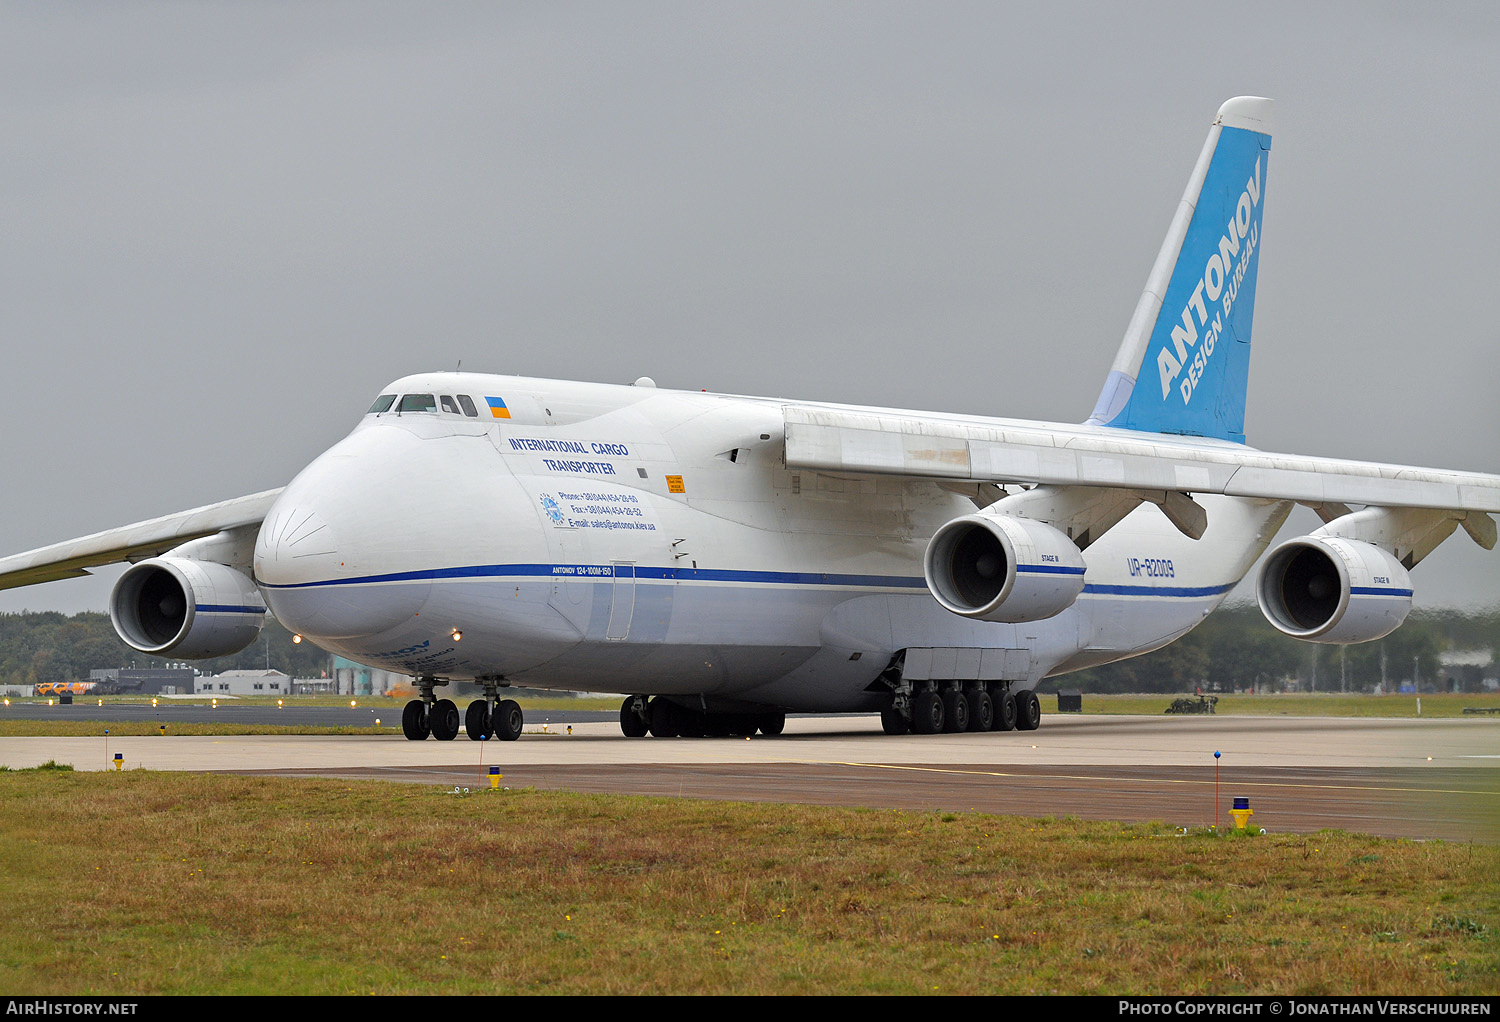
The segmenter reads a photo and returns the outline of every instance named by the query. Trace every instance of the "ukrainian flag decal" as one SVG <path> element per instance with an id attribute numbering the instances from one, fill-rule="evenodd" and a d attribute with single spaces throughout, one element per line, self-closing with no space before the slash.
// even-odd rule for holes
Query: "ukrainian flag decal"
<path id="1" fill-rule="evenodd" d="M 491 411 L 493 417 L 507 419 L 511 418 L 510 412 L 502 398 L 487 395 L 486 400 Z"/>

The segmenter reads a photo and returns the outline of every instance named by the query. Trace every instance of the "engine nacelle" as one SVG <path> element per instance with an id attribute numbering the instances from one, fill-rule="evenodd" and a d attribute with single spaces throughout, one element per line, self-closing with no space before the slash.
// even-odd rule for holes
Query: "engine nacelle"
<path id="1" fill-rule="evenodd" d="M 1257 599 L 1264 616 L 1280 631 L 1298 638 L 1318 642 L 1343 644 L 1369 641 L 1389 634 L 1403 622 L 1411 607 L 1412 590 L 1409 573 L 1393 555 L 1369 543 L 1333 536 L 1308 536 L 1289 540 L 1271 551 L 1257 582 Z"/>
<path id="2" fill-rule="evenodd" d="M 1024 622 L 1050 618 L 1072 605 L 1084 587 L 1085 566 L 1081 551 L 1063 532 L 1040 521 L 982 512 L 953 519 L 938 530 L 928 545 L 924 560 L 926 582 L 933 595 L 945 609 L 965 617 L 998 622 Z"/>
<path id="3" fill-rule="evenodd" d="M 115 584 L 110 601 L 110 615 L 116 631 L 124 642 L 142 653 L 188 659 L 212 658 L 238 652 L 256 639 L 265 621 L 265 604 L 255 584 L 241 572 L 220 563 L 168 556 L 142 561 L 125 572 Z"/>

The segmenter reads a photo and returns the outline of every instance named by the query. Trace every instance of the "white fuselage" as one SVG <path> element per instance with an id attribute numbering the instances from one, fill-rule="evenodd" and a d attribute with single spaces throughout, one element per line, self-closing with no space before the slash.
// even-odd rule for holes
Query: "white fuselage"
<path id="1" fill-rule="evenodd" d="M 277 619 L 332 651 L 371 666 L 445 678 L 499 678 L 530 687 L 677 695 L 805 710 L 870 710 L 882 704 L 872 684 L 904 650 L 909 672 L 933 678 L 1000 678 L 1028 688 L 1045 676 L 1153 650 L 1187 631 L 1223 600 L 1270 542 L 1289 510 L 1287 502 L 1202 495 L 1210 526 L 1200 541 L 1183 536 L 1153 505 L 1144 504 L 1085 550 L 1086 588 L 1072 608 L 1045 620 L 1014 625 L 976 621 L 947 612 L 930 596 L 921 570 L 925 545 L 940 525 L 975 509 L 972 501 L 926 480 L 790 469 L 785 465 L 782 401 L 627 387 L 451 373 L 407 377 L 386 393 L 463 397 L 477 406 L 478 417 L 459 410 L 372 412 L 341 442 L 296 476 L 266 517 L 255 550 L 255 578 Z"/>

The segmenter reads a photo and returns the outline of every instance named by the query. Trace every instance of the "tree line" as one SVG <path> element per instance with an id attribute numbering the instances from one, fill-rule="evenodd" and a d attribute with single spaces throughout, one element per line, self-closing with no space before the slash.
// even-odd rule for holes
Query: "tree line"
<path id="1" fill-rule="evenodd" d="M 1380 686 L 1389 693 L 1403 684 L 1415 684 L 1424 689 L 1438 681 L 1438 654 L 1446 650 L 1500 650 L 1500 609 L 1480 612 L 1413 612 L 1401 627 L 1381 640 L 1345 646 L 1304 642 L 1282 634 L 1269 624 L 1254 603 L 1221 607 L 1189 634 L 1156 652 L 1047 680 L 1048 692 L 1059 688 L 1098 692 L 1171 692 L 1252 690 L 1263 687 L 1278 689 L 1286 679 L 1297 678 L 1302 690 L 1369 692 Z M 1500 665 L 1481 673 L 1493 678 Z M 1476 687 L 1478 679 L 1467 681 L 1467 688 Z"/>
<path id="2" fill-rule="evenodd" d="M 1424 687 L 1436 680 L 1442 650 L 1500 649 L 1500 610 L 1481 612 L 1414 612 L 1399 629 L 1380 641 L 1343 647 L 1300 642 L 1276 631 L 1252 604 L 1222 607 L 1186 636 L 1156 652 L 1048 680 L 1045 689 L 1074 688 L 1095 692 L 1150 692 L 1231 691 L 1279 685 L 1292 676 L 1318 691 L 1370 691 L 1383 682 L 1387 692 L 1414 678 Z M 48 682 L 87 681 L 92 669 L 125 667 L 165 667 L 178 661 L 139 654 L 119 640 L 106 613 L 88 612 L 67 616 L 57 612 L 0 613 L 0 684 L 31 685 Z M 294 677 L 319 677 L 329 668 L 330 656 L 309 642 L 294 644 L 291 633 L 268 615 L 266 625 L 257 641 L 235 655 L 188 663 L 206 674 L 238 669 L 274 669 Z"/>
<path id="3" fill-rule="evenodd" d="M 293 643 L 291 633 L 268 615 L 266 625 L 254 643 L 235 655 L 189 662 L 145 655 L 132 649 L 119 639 L 106 613 L 86 612 L 68 616 L 56 611 L 0 614 L 0 684 L 33 685 L 38 683 L 88 681 L 92 670 L 112 668 L 157 668 L 184 665 L 210 674 L 239 669 L 274 669 L 293 677 L 320 677 L 329 667 L 330 655 L 308 642 Z"/>

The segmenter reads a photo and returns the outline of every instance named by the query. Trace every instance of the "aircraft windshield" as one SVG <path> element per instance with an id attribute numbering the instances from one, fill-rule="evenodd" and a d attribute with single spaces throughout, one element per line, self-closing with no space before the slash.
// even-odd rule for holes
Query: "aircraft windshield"
<path id="1" fill-rule="evenodd" d="M 436 412 L 437 404 L 433 394 L 407 394 L 402 397 L 398 408 L 398 412 Z"/>
<path id="2" fill-rule="evenodd" d="M 382 413 L 388 411 L 394 402 L 396 397 L 394 394 L 386 394 L 378 397 L 367 413 Z"/>

